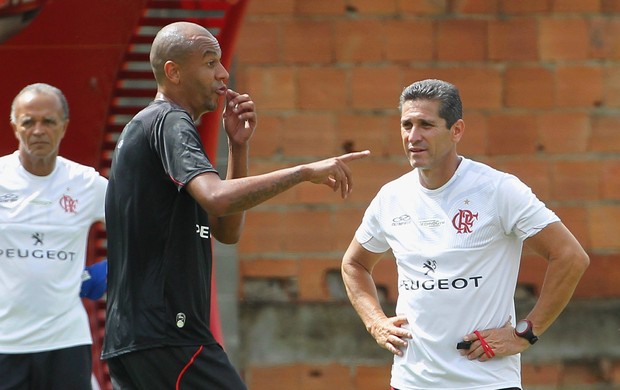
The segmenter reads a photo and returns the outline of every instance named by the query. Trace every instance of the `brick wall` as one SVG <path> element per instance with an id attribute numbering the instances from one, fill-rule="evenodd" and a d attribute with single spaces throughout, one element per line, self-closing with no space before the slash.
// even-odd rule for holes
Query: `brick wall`
<path id="1" fill-rule="evenodd" d="M 575 300 L 620 300 L 620 16 L 620 0 L 252 0 L 243 24 L 235 53 L 234 73 L 237 90 L 251 94 L 259 110 L 259 126 L 252 143 L 252 173 L 256 174 L 297 163 L 341 154 L 349 150 L 371 149 L 373 157 L 353 163 L 355 190 L 345 202 L 325 187 L 305 183 L 248 213 L 246 230 L 238 247 L 240 256 L 240 291 L 243 300 L 284 302 L 293 305 L 337 302 L 343 299 L 338 273 L 340 261 L 366 206 L 381 185 L 409 170 L 400 142 L 397 100 L 403 87 L 421 78 L 441 78 L 459 86 L 465 109 L 466 133 L 458 148 L 461 154 L 518 175 L 562 218 L 591 255 L 592 264 L 575 294 Z M 318 363 L 297 361 L 287 365 L 266 366 L 246 360 L 245 372 L 253 390 L 276 389 L 274 378 L 297 389 L 386 389 L 389 363 L 371 368 L 327 360 Z M 601 357 L 584 361 L 574 360 L 524 366 L 524 383 L 551 387 L 563 384 L 620 383 L 620 359 Z M 526 252 L 519 280 L 535 293 L 542 282 L 543 261 Z M 384 260 L 377 271 L 378 282 L 387 302 L 395 300 L 394 265 Z"/>

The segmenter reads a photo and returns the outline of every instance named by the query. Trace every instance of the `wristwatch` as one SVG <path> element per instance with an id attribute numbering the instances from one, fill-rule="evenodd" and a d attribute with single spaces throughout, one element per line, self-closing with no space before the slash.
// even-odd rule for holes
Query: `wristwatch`
<path id="1" fill-rule="evenodd" d="M 532 345 L 538 341 L 538 337 L 534 334 L 532 329 L 533 327 L 532 322 L 527 319 L 523 319 L 518 321 L 515 327 L 515 332 L 517 336 L 524 338 Z"/>

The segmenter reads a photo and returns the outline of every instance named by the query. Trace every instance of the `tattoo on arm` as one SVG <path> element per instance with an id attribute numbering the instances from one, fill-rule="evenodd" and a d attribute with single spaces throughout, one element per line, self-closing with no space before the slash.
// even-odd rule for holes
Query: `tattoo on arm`
<path id="1" fill-rule="evenodd" d="M 291 188 L 302 181 L 301 174 L 298 170 L 296 170 L 280 179 L 263 187 L 253 189 L 250 191 L 242 195 L 230 205 L 233 212 L 238 212 L 247 210 L 262 203 Z"/>

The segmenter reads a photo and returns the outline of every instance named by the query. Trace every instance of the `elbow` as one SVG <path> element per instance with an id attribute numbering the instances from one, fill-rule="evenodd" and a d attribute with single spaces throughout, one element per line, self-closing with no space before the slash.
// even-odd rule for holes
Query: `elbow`
<path id="1" fill-rule="evenodd" d="M 238 232 L 232 232 L 224 234 L 220 234 L 214 237 L 220 242 L 220 243 L 228 245 L 233 245 L 238 243 L 241 237 L 241 233 L 240 231 Z"/>
<path id="2" fill-rule="evenodd" d="M 582 254 L 578 257 L 577 266 L 580 268 L 582 275 L 590 265 L 590 259 L 588 255 L 585 251 L 582 250 Z"/>

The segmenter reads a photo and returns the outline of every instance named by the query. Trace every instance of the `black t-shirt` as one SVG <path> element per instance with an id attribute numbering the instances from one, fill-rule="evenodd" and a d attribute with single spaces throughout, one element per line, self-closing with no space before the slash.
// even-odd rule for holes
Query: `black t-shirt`
<path id="1" fill-rule="evenodd" d="M 216 342 L 209 328 L 211 290 L 212 248 L 207 214 L 183 187 L 194 177 L 204 172 L 216 172 L 206 155 L 196 128 L 187 112 L 167 102 L 155 101 L 135 116 L 125 127 L 118 141 L 113 158 L 106 197 L 106 225 L 108 244 L 108 280 L 106 328 L 102 357 L 107 358 L 133 351 L 156 347 L 207 344 Z"/>

